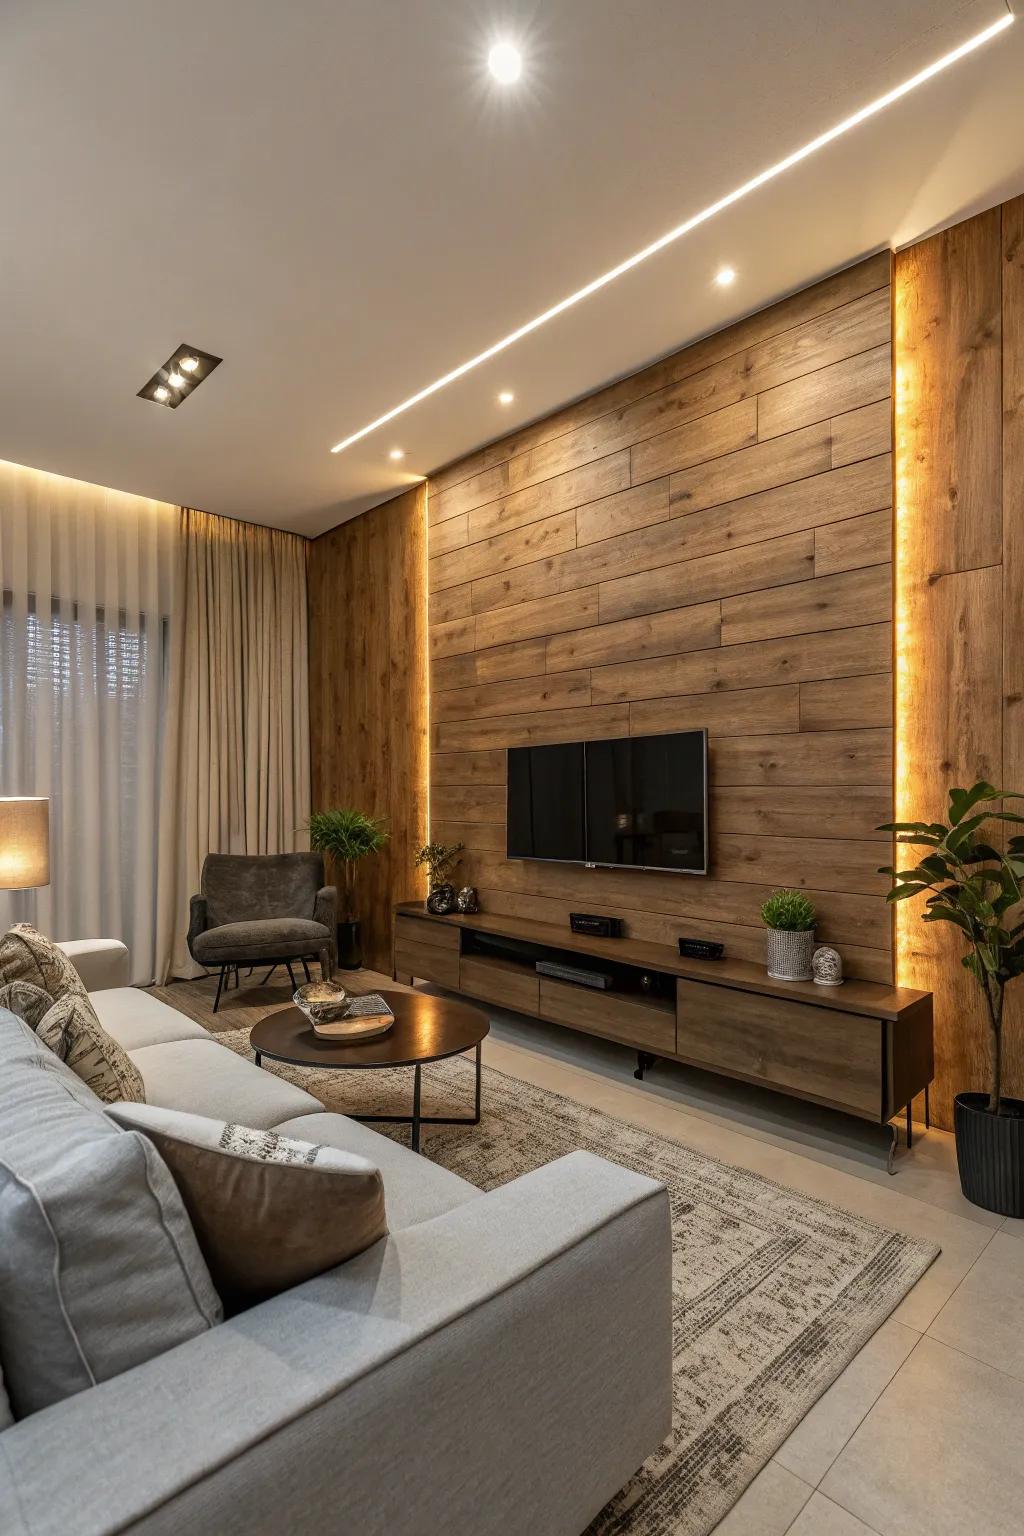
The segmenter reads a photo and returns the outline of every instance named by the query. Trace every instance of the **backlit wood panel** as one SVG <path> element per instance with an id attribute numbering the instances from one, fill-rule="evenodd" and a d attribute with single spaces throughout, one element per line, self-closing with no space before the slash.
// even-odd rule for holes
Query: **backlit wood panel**
<path id="1" fill-rule="evenodd" d="M 414 867 L 415 852 L 425 842 L 427 815 L 427 694 L 426 625 L 423 598 L 425 555 L 425 493 L 420 486 L 310 542 L 309 558 L 310 719 L 313 808 L 354 807 L 388 819 L 391 835 L 386 849 L 357 866 L 356 898 L 367 965 L 390 972 L 392 917 L 394 903 L 419 896 L 423 885 Z"/>
<path id="2" fill-rule="evenodd" d="M 897 808 L 903 819 L 945 817 L 948 786 L 985 778 L 1008 790 L 1024 790 L 1024 684 L 1021 640 L 1024 622 L 1024 199 L 1018 198 L 909 248 L 896 258 L 894 288 L 898 507 L 896 537 L 900 622 Z M 938 1124 L 951 1128 L 954 1094 L 988 1087 L 988 1033 L 982 996 L 960 963 L 962 949 L 954 931 L 941 924 L 924 925 L 917 904 L 905 901 L 898 916 L 899 980 L 934 992 L 936 1076 L 931 1109 Z M 1004 1026 L 1004 1093 L 1024 1096 L 1024 998 L 1011 983 Z"/>
<path id="3" fill-rule="evenodd" d="M 890 259 L 883 253 L 481 450 L 430 478 L 429 499 L 432 835 L 467 843 L 458 878 L 478 885 L 484 911 L 563 921 L 574 907 L 622 915 L 629 933 L 670 943 L 683 932 L 721 938 L 731 952 L 753 960 L 764 954 L 758 908 L 773 885 L 807 888 L 819 908 L 819 935 L 841 945 L 850 975 L 891 980 L 891 919 L 877 865 L 887 862 L 887 840 L 874 829 L 892 816 L 892 749 Z M 704 726 L 710 735 L 711 874 L 699 878 L 514 861 L 504 858 L 505 753 L 513 745 L 668 731 Z"/>

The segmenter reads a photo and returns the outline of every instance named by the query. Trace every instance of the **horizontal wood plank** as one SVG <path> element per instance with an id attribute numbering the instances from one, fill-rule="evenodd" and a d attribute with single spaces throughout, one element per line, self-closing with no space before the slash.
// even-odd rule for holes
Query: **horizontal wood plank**
<path id="1" fill-rule="evenodd" d="M 890 842 L 889 835 L 875 829 L 890 816 L 891 795 L 887 786 L 844 786 L 840 794 L 832 786 L 759 784 L 755 786 L 716 786 L 714 803 L 714 822 L 732 834 L 760 834 L 793 839 L 810 837 L 872 839 L 884 849 Z"/>
<path id="2" fill-rule="evenodd" d="M 830 576 L 815 577 L 808 581 L 771 590 L 753 591 L 724 599 L 722 607 L 722 641 L 725 645 L 885 621 L 890 617 L 892 609 L 891 566 L 887 563 Z"/>
<path id="3" fill-rule="evenodd" d="M 709 749 L 711 786 L 768 784 L 791 785 L 832 785 L 838 789 L 846 785 L 890 785 L 892 781 L 892 732 L 881 728 L 844 731 L 801 732 L 776 736 L 717 738 Z"/>
<path id="4" fill-rule="evenodd" d="M 504 826 L 506 817 L 506 792 L 504 786 L 462 785 L 452 783 L 436 782 L 431 789 L 431 814 L 441 822 L 483 822 L 498 823 Z"/>
<path id="5" fill-rule="evenodd" d="M 887 343 L 835 363 L 828 367 L 781 385 L 758 396 L 758 441 L 764 441 L 809 425 L 889 398 L 891 390 L 891 346 Z"/>
<path id="6" fill-rule="evenodd" d="M 893 720 L 894 703 L 892 674 L 887 672 L 878 674 L 802 683 L 800 687 L 800 730 L 855 729 L 865 727 L 891 727 Z"/>
<path id="7" fill-rule="evenodd" d="M 550 637 L 546 642 L 546 669 L 550 672 L 669 654 L 718 645 L 720 633 L 720 602 L 714 601 L 589 627 Z M 629 694 L 620 694 L 617 698 L 628 699 Z"/>
<path id="8" fill-rule="evenodd" d="M 733 452 L 711 462 L 699 464 L 672 475 L 670 486 L 670 508 L 673 514 L 696 511 L 821 473 L 831 468 L 831 441 L 828 423 L 810 426 L 778 438 Z"/>
<path id="9" fill-rule="evenodd" d="M 580 625 L 597 622 L 599 618 L 598 587 L 591 587 L 580 591 L 543 598 L 481 613 L 476 619 L 476 646 L 481 649 L 518 640 L 544 636 L 575 629 Z"/>
<path id="10" fill-rule="evenodd" d="M 774 592 L 790 583 L 805 582 L 814 565 L 813 532 L 807 531 L 736 550 L 684 561 L 600 584 L 600 620 L 604 623 L 665 609 L 674 608 L 765 588 Z"/>
<path id="11" fill-rule="evenodd" d="M 430 593 L 428 597 L 428 613 L 429 623 L 433 625 L 450 622 L 457 619 L 468 617 L 472 612 L 472 591 L 470 583 L 460 587 L 454 587 L 442 591 Z"/>
<path id="12" fill-rule="evenodd" d="M 433 691 L 466 687 L 479 683 L 495 682 L 509 679 L 543 675 L 546 664 L 546 639 L 542 637 L 436 659 L 432 666 L 431 678 Z"/>
<path id="13" fill-rule="evenodd" d="M 448 753 L 433 753 L 431 757 L 431 785 L 455 785 L 504 786 L 506 782 L 506 754 L 504 750 L 479 750 Z"/>
<path id="14" fill-rule="evenodd" d="M 435 722 L 467 720 L 545 710 L 556 710 L 585 706 L 591 704 L 590 672 L 585 670 L 516 679 L 451 690 L 439 690 L 432 695 L 431 716 Z"/>
<path id="15" fill-rule="evenodd" d="M 710 694 L 704 693 L 631 702 L 629 706 L 630 735 L 641 735 L 706 728 L 713 735 L 759 735 L 769 732 L 794 732 L 800 730 L 799 688 L 795 683 L 781 686 Z"/>
<path id="16" fill-rule="evenodd" d="M 695 465 L 701 465 L 756 442 L 757 430 L 756 399 L 744 400 L 637 444 L 630 451 L 631 480 L 634 485 Z"/>
<path id="17" fill-rule="evenodd" d="M 874 403 L 832 418 L 831 425 L 833 467 L 845 466 L 863 459 L 889 452 L 892 440 L 892 402 L 888 397 Z"/>
<path id="18" fill-rule="evenodd" d="M 551 476 L 473 511 L 469 516 L 469 541 L 476 541 L 520 527 L 594 501 L 629 486 L 629 454 L 624 450 Z"/>
<path id="19" fill-rule="evenodd" d="M 575 513 L 568 511 L 491 538 L 485 539 L 431 559 L 429 563 L 429 581 L 432 590 L 474 581 L 576 547 Z"/>
<path id="20" fill-rule="evenodd" d="M 606 705 L 600 706 L 525 713 L 455 722 L 442 722 L 432 725 L 433 750 L 440 752 L 457 752 L 550 742 L 604 739 L 628 735 L 628 705 Z"/>
<path id="21" fill-rule="evenodd" d="M 664 521 L 669 517 L 669 478 L 665 476 L 576 508 L 577 544 L 581 546 Z"/>
<path id="22" fill-rule="evenodd" d="M 891 559 L 893 534 L 891 514 L 879 511 L 815 529 L 815 576 L 821 576 L 886 563 Z"/>

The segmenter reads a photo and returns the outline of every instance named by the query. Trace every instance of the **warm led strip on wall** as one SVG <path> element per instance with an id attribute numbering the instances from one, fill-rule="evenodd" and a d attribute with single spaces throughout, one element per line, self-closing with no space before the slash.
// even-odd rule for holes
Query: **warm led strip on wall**
<path id="1" fill-rule="evenodd" d="M 801 162 L 881 112 L 996 37 L 1012 24 L 1014 17 L 1010 12 L 925 68 L 682 223 L 669 232 L 421 390 L 364 427 L 332 446 L 331 453 L 340 453 L 405 412 L 441 390 L 604 287 Z"/>

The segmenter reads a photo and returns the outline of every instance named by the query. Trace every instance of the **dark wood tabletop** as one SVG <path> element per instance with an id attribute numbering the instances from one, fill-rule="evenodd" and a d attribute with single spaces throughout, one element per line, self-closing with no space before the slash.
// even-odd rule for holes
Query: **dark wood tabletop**
<path id="1" fill-rule="evenodd" d="M 380 992 L 395 1016 L 394 1026 L 385 1034 L 353 1043 L 318 1036 L 301 1010 L 296 1005 L 264 1017 L 251 1030 L 250 1043 L 255 1053 L 292 1065 L 327 1068 L 366 1068 L 411 1065 L 455 1055 L 476 1047 L 489 1031 L 489 1020 L 482 1011 L 463 1002 L 419 992 Z"/>

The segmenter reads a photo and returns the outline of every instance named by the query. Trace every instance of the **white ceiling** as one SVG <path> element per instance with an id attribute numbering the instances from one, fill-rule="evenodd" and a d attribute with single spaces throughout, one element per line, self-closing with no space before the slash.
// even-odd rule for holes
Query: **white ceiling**
<path id="1" fill-rule="evenodd" d="M 290 0 L 1 0 L 0 22 L 0 458 L 306 533 L 317 533 L 410 483 L 386 455 L 398 443 L 408 451 L 400 470 L 421 473 L 880 247 L 901 244 L 1024 189 L 1024 18 L 965 61 L 438 395 L 336 457 L 331 445 L 1004 14 L 1003 0 L 569 0 Z M 135 393 L 180 341 L 223 355 L 223 366 L 175 412 L 139 400 Z M 527 64 L 519 87 L 493 85 L 483 61 L 496 34 L 521 40 Z M 710 281 L 725 260 L 740 274 L 726 292 Z M 517 393 L 510 410 L 494 403 L 502 387 Z"/>

